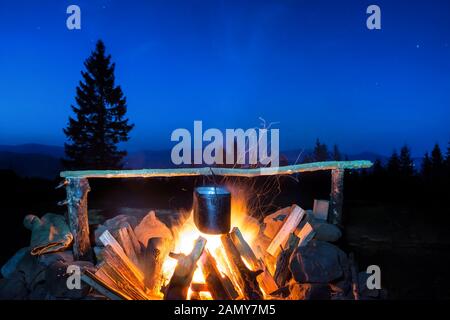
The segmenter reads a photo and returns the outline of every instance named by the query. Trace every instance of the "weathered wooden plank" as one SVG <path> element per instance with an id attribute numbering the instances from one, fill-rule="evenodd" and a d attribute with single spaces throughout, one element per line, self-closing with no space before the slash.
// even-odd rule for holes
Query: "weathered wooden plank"
<path id="1" fill-rule="evenodd" d="M 73 248 L 74 258 L 77 260 L 83 260 L 92 261 L 93 257 L 89 237 L 88 211 L 87 208 L 87 195 L 90 190 L 89 184 L 87 178 L 71 178 L 67 180 L 66 189 L 67 199 L 69 227 L 73 236 Z"/>
<path id="2" fill-rule="evenodd" d="M 309 163 L 285 166 L 281 167 L 255 168 L 249 169 L 227 168 L 210 167 L 196 168 L 153 169 L 127 170 L 95 170 L 73 171 L 62 171 L 59 176 L 66 178 L 125 178 L 165 177 L 188 176 L 207 176 L 211 175 L 232 176 L 251 177 L 277 175 L 288 175 L 297 173 L 324 170 L 335 170 L 371 168 L 372 162 L 364 160 L 356 161 L 332 161 Z"/>

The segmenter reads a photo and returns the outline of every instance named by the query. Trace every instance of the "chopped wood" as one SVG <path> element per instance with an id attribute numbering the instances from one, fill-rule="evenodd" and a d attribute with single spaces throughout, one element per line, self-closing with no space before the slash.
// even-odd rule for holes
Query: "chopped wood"
<path id="1" fill-rule="evenodd" d="M 305 222 L 305 223 L 300 224 L 296 231 L 295 232 L 296 236 L 300 239 L 298 246 L 302 247 L 306 246 L 309 242 L 315 235 L 316 234 L 312 226 L 309 222 Z"/>
<path id="2" fill-rule="evenodd" d="M 140 280 L 134 272 L 113 249 L 109 244 L 103 251 L 104 260 L 96 274 L 105 281 L 109 281 L 126 293 L 134 299 L 141 300 L 149 299 L 144 283 Z"/>
<path id="3" fill-rule="evenodd" d="M 232 295 L 228 290 L 227 284 L 223 283 L 226 281 L 217 267 L 215 260 L 207 249 L 205 249 L 200 259 L 200 266 L 206 282 L 208 290 L 213 298 L 219 300 L 229 300 L 234 299 Z"/>
<path id="4" fill-rule="evenodd" d="M 288 280 L 292 277 L 292 275 L 289 269 L 289 262 L 292 255 L 294 251 L 297 247 L 299 243 L 300 239 L 293 233 L 291 233 L 288 240 L 287 246 L 278 256 L 276 266 L 276 270 L 274 276 L 275 281 L 280 288 L 284 286 Z"/>
<path id="5" fill-rule="evenodd" d="M 253 271 L 262 270 L 262 272 L 257 278 L 258 282 L 265 293 L 269 294 L 274 291 L 278 289 L 278 287 L 275 281 L 262 260 L 257 258 L 255 254 L 250 246 L 245 240 L 239 228 L 234 227 L 230 234 L 233 242 L 243 258 L 249 263 Z"/>
<path id="6" fill-rule="evenodd" d="M 174 272 L 165 291 L 164 298 L 166 300 L 183 300 L 187 299 L 188 290 L 190 286 L 194 272 L 197 266 L 197 262 L 201 256 L 206 245 L 206 239 L 200 236 L 196 241 L 193 249 L 191 253 L 187 256 L 183 254 L 169 255 L 172 257 L 176 257 L 178 261 Z"/>
<path id="7" fill-rule="evenodd" d="M 234 272 L 238 280 L 238 284 L 242 292 L 244 299 L 251 300 L 259 300 L 263 299 L 263 295 L 260 289 L 258 282 L 256 278 L 263 271 L 253 271 L 247 268 L 240 255 L 239 251 L 234 244 L 230 234 L 226 234 L 221 236 L 221 240 L 232 269 L 232 272 Z"/>
<path id="8" fill-rule="evenodd" d="M 291 211 L 289 215 L 285 220 L 283 225 L 275 236 L 267 249 L 268 253 L 275 257 L 280 250 L 280 248 L 284 246 L 290 235 L 296 229 L 298 225 L 301 221 L 305 214 L 305 211 L 297 205 L 293 205 Z"/>
<path id="9" fill-rule="evenodd" d="M 208 284 L 204 283 L 191 283 L 190 288 L 193 292 L 210 292 Z"/>
<path id="10" fill-rule="evenodd" d="M 159 294 L 159 291 L 163 282 L 162 269 L 163 264 L 169 253 L 170 247 L 167 239 L 159 237 L 149 238 L 145 251 L 143 267 L 144 269 L 145 283 L 148 289 L 155 294 Z"/>
<path id="11" fill-rule="evenodd" d="M 100 237 L 100 241 L 102 242 L 105 247 L 109 245 L 116 255 L 118 255 L 128 269 L 130 269 L 140 282 L 144 283 L 144 276 L 142 272 L 128 257 L 125 253 L 123 249 L 117 241 L 110 233 L 107 229 Z"/>
<path id="12" fill-rule="evenodd" d="M 327 221 L 328 217 L 329 205 L 329 201 L 327 200 L 322 200 L 314 199 L 313 211 L 312 213 L 314 218 L 321 220 Z"/>
<path id="13" fill-rule="evenodd" d="M 137 252 L 136 253 L 135 248 L 129 235 L 127 227 L 123 227 L 117 230 L 117 240 L 123 249 L 128 258 L 138 267 L 139 263 L 138 257 L 139 251 Z"/>
<path id="14" fill-rule="evenodd" d="M 106 297 L 112 300 L 129 300 L 129 297 L 126 296 L 118 290 L 112 287 L 103 281 L 94 274 L 87 270 L 85 270 L 81 276 L 81 280 L 90 286 L 95 290 Z"/>

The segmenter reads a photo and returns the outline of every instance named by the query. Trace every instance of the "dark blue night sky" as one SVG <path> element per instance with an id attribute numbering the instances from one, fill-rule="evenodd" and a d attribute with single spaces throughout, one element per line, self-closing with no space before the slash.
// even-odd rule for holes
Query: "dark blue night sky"
<path id="1" fill-rule="evenodd" d="M 450 136 L 450 1 L 431 1 L 283 1 L 208 0 L 86 1 L 10 1 L 0 0 L 0 144 L 40 143 L 62 145 L 65 139 L 62 128 L 66 125 L 84 61 L 99 38 L 103 39 L 116 65 L 116 82 L 121 85 L 128 100 L 129 117 L 136 125 L 127 148 L 131 150 L 171 148 L 170 133 L 178 127 L 192 128 L 194 120 L 203 120 L 205 128 L 246 128 L 259 126 L 261 117 L 270 122 L 279 122 L 281 149 L 311 147 L 317 137 L 329 144 L 337 143 L 345 153 L 370 151 L 386 154 L 406 143 L 410 145 L 414 155 L 421 155 L 436 142 L 445 147 Z M 382 12 L 382 30 L 371 31 L 366 28 L 366 7 L 371 4 L 380 5 Z M 66 27 L 66 7 L 71 4 L 80 5 L 82 13 L 82 30 L 69 31 Z"/>

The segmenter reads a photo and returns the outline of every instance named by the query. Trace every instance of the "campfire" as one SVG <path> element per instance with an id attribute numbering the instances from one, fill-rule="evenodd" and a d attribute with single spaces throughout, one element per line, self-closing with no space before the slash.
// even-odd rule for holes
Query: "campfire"
<path id="1" fill-rule="evenodd" d="M 97 245 L 94 249 L 97 264 L 94 270 L 83 270 L 81 279 L 97 292 L 110 299 L 141 300 L 161 299 L 196 300 L 215 299 L 232 300 L 289 299 L 360 299 L 359 285 L 363 275 L 357 273 L 353 257 L 349 257 L 333 243 L 341 237 L 342 195 L 344 170 L 370 167 L 372 163 L 364 161 L 351 161 L 304 164 L 281 168 L 275 172 L 258 169 L 238 169 L 214 168 L 214 175 L 251 177 L 255 176 L 289 174 L 306 171 L 332 170 L 330 200 L 315 200 L 313 210 L 305 210 L 296 204 L 281 209 L 258 220 L 251 216 L 249 197 L 243 190 L 234 190 L 225 186 L 200 187 L 195 190 L 192 211 L 183 214 L 178 224 L 168 225 L 162 222 L 157 210 L 149 212 L 135 225 L 126 221 L 119 221 L 113 228 L 106 223 L 95 231 Z M 87 219 L 87 194 L 89 190 L 88 178 L 112 178 L 211 175 L 212 168 L 194 169 L 95 171 L 64 172 L 67 197 L 69 225 L 74 237 L 73 252 L 75 259 L 92 261 L 93 253 L 91 249 Z"/>
<path id="2" fill-rule="evenodd" d="M 107 230 L 99 237 L 105 246 L 100 255 L 104 259 L 98 264 L 96 273 L 86 272 L 84 278 L 89 284 L 94 283 L 111 297 L 117 296 L 126 299 L 264 299 L 277 290 L 278 286 L 269 270 L 275 270 L 274 256 L 267 258 L 262 254 L 265 250 L 257 240 L 261 227 L 257 220 L 249 216 L 245 197 L 241 194 L 231 195 L 231 230 L 222 234 L 210 234 L 201 232 L 194 221 L 194 211 L 189 212 L 186 220 L 179 226 L 172 228 L 173 239 L 158 237 L 149 238 L 145 247 L 141 246 L 135 231 L 128 225 L 119 229 L 112 233 Z M 291 225 L 281 229 L 272 246 L 283 247 L 290 233 L 294 231 L 304 211 L 295 206 L 287 219 Z M 143 220 L 152 221 L 156 232 L 159 224 L 155 212 L 150 212 Z"/>

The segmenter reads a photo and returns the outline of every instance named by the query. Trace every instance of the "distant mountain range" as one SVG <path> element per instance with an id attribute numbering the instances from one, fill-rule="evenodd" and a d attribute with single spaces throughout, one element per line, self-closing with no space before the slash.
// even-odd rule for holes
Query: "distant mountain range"
<path id="1" fill-rule="evenodd" d="M 40 144 L 24 144 L 20 145 L 0 145 L 0 169 L 14 170 L 20 176 L 46 178 L 55 178 L 62 169 L 60 158 L 64 156 L 64 148 L 59 146 L 46 145 Z M 130 152 L 125 160 L 125 167 L 133 169 L 146 168 L 169 168 L 174 167 L 170 157 L 171 150 L 141 150 L 143 151 Z M 304 159 L 306 155 L 311 154 L 311 150 L 307 149 L 294 149 L 281 152 L 281 160 L 290 164 L 301 163 Z M 348 155 L 348 160 L 367 160 L 374 161 L 379 158 L 383 163 L 387 163 L 388 157 L 378 154 L 370 152 L 363 152 L 358 154 Z M 420 158 L 415 158 L 414 160 L 416 167 L 420 166 Z"/>

